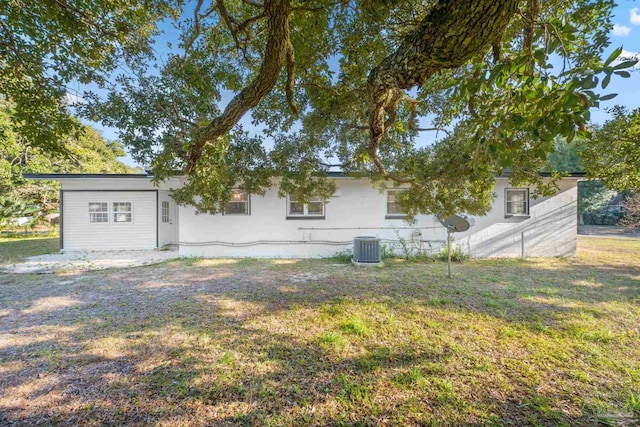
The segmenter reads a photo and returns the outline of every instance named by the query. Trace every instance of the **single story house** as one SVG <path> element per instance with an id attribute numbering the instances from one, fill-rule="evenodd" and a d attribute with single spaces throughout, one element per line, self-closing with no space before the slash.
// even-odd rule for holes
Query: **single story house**
<path id="1" fill-rule="evenodd" d="M 197 214 L 192 206 L 178 206 L 170 197 L 170 190 L 181 186 L 182 178 L 174 178 L 154 186 L 148 174 L 28 174 L 25 178 L 60 181 L 60 248 L 64 250 L 133 250 L 161 248 L 167 245 L 177 246 L 180 254 L 186 256 L 223 257 L 292 257 L 305 258 L 329 256 L 351 248 L 354 237 L 364 235 L 379 237 L 388 247 L 416 251 L 440 249 L 446 240 L 446 230 L 433 215 L 420 215 L 412 225 L 407 222 L 395 198 L 396 190 L 390 189 L 382 192 L 365 179 L 355 179 L 331 172 L 330 177 L 336 181 L 337 191 L 326 204 L 319 200 L 304 205 L 279 196 L 275 187 L 262 196 L 235 192 L 223 215 Z M 454 242 L 473 257 L 556 256 L 575 255 L 577 240 L 577 183 L 583 174 L 573 174 L 560 180 L 558 194 L 544 198 L 532 198 L 532 188 L 511 188 L 507 178 L 497 177 L 495 185 L 496 200 L 486 216 L 470 217 L 471 227 L 467 232 L 454 234 Z"/>

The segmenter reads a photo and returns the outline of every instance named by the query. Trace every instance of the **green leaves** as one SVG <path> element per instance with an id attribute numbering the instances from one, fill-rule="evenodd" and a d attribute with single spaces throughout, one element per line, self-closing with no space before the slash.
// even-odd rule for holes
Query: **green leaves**
<path id="1" fill-rule="evenodd" d="M 580 154 L 584 160 L 585 169 L 589 176 L 603 180 L 609 188 L 619 190 L 636 190 L 640 188 L 640 109 L 630 111 L 623 107 L 617 106 L 612 109 L 613 117 L 601 126 L 595 128 L 591 139 L 581 145 Z"/>
<path id="2" fill-rule="evenodd" d="M 68 117 L 80 131 L 75 135 L 61 138 L 60 143 L 63 148 L 63 154 L 50 152 L 34 146 L 21 132 L 23 128 L 14 115 L 14 110 L 10 104 L 0 101 L 0 194 L 8 197 L 17 202 L 30 202 L 43 212 L 47 212 L 57 208 L 59 184 L 50 182 L 27 180 L 21 176 L 25 173 L 121 173 L 133 172 L 133 170 L 120 162 L 118 158 L 125 155 L 124 147 L 119 141 L 105 141 L 96 129 L 81 125 L 75 118 Z"/>
<path id="3" fill-rule="evenodd" d="M 606 67 L 612 64 L 621 54 L 623 50 L 623 48 L 621 47 L 617 47 L 619 48 L 614 49 L 607 59 L 605 60 L 604 65 Z"/>
<path id="4" fill-rule="evenodd" d="M 67 93 L 69 87 L 78 88 L 77 84 L 106 83 L 111 73 L 118 67 L 126 67 L 126 62 L 140 61 L 150 49 L 150 38 L 156 31 L 156 24 L 170 11 L 170 1 L 154 0 L 142 3 L 117 0 L 93 0 L 75 8 L 74 2 L 6 1 L 0 3 L 0 55 L 2 62 L 0 69 L 0 97 L 13 102 L 15 125 L 20 127 L 19 132 L 31 145 L 50 151 L 63 151 L 65 146 L 61 142 L 64 138 L 80 130 L 78 122 L 69 118 Z"/>
<path id="5" fill-rule="evenodd" d="M 407 57 L 413 50 L 402 42 L 409 35 L 450 56 L 467 45 L 475 34 L 437 34 L 421 40 L 426 27 L 417 25 L 439 2 L 409 1 L 360 5 L 325 0 L 293 1 L 289 22 L 289 40 L 276 40 L 293 46 L 293 61 L 270 74 L 279 78 L 272 90 L 257 90 L 252 83 L 261 70 L 271 27 L 263 7 L 243 0 L 225 0 L 199 10 L 194 2 L 124 2 L 120 0 L 98 0 L 87 6 L 87 16 L 102 26 L 79 22 L 80 16 L 62 16 L 46 2 L 24 3 L 37 25 L 15 10 L 1 9 L 15 33 L 26 34 L 20 41 L 35 71 L 32 75 L 19 67 L 17 55 L 9 56 L 17 74 L 2 76 L 9 95 L 17 99 L 15 117 L 27 125 L 22 132 L 42 132 L 41 138 L 29 137 L 28 141 L 57 141 L 72 128 L 50 117 L 68 118 L 59 102 L 70 79 L 96 83 L 103 91 L 83 94 L 86 103 L 76 106 L 83 116 L 120 129 L 120 137 L 138 161 L 151 166 L 157 180 L 185 172 L 193 157 L 201 159 L 189 171 L 187 185 L 173 195 L 179 203 L 195 205 L 200 212 L 220 212 L 233 187 L 259 193 L 276 184 L 282 194 L 291 193 L 304 201 L 313 196 L 328 198 L 333 188 L 327 177 L 328 164 L 337 164 L 350 174 L 380 180 L 377 168 L 371 166 L 369 115 L 372 110 L 369 78 L 390 54 Z M 545 166 L 558 138 L 569 141 L 587 136 L 590 110 L 616 95 L 599 92 L 617 78 L 626 78 L 635 61 L 625 59 L 620 47 L 608 55 L 612 2 L 608 0 L 545 1 L 532 29 L 524 1 L 503 33 L 483 35 L 484 39 L 501 41 L 468 58 L 458 68 L 446 68 L 453 58 L 431 58 L 415 67 L 434 67 L 418 71 L 430 78 L 404 81 L 404 92 L 384 110 L 385 132 L 377 153 L 384 168 L 411 182 L 409 208 L 412 213 L 484 212 L 490 205 L 494 176 L 508 169 L 514 182 L 534 183 L 544 191 L 554 184 L 540 181 L 537 172 Z M 212 129 L 220 125 L 222 112 L 240 107 L 228 101 L 235 97 L 241 104 L 257 98 L 259 102 L 243 120 L 223 123 L 230 133 L 207 139 Z M 160 22 L 176 36 L 169 46 L 151 46 L 152 37 Z M 531 40 L 531 49 L 522 45 L 525 32 Z M 292 114 L 290 104 L 299 106 L 299 116 Z M 52 126 L 33 126 L 44 122 Z"/>
<path id="6" fill-rule="evenodd" d="M 598 99 L 601 101 L 606 101 L 614 98 L 619 94 L 612 93 L 614 94 L 610 94 L 603 96 L 602 96 Z"/>
<path id="7" fill-rule="evenodd" d="M 604 63 L 604 66 L 599 71 L 603 72 L 605 76 L 602 81 L 601 87 L 604 89 L 609 85 L 612 75 L 614 74 L 623 78 L 629 78 L 632 74 L 625 70 L 634 66 L 638 63 L 638 60 L 625 60 L 614 65 L 614 61 L 618 60 L 623 51 L 622 46 L 613 51 Z M 600 100 L 604 100 L 601 97 Z"/>

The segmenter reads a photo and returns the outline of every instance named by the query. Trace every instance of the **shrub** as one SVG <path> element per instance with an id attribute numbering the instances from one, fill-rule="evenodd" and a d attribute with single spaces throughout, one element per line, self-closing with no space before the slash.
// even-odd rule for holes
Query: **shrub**
<path id="1" fill-rule="evenodd" d="M 463 248 L 457 245 L 451 245 L 451 260 L 454 262 L 462 262 L 468 259 L 469 255 L 465 252 Z M 448 261 L 448 249 L 446 246 L 440 250 L 436 255 L 437 259 L 444 261 Z"/>
<path id="2" fill-rule="evenodd" d="M 630 230 L 640 230 L 640 191 L 626 198 L 623 203 L 623 211 L 624 215 L 620 223 L 621 225 Z"/>
<path id="3" fill-rule="evenodd" d="M 347 249 L 340 251 L 329 257 L 327 258 L 335 262 L 342 262 L 347 263 L 351 262 L 351 261 L 353 257 L 353 253 L 351 249 Z"/>

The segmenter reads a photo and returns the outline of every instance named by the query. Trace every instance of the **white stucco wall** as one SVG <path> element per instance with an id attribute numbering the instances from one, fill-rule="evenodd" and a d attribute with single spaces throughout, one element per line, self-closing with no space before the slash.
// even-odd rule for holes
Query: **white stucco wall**
<path id="1" fill-rule="evenodd" d="M 476 223 L 469 231 L 455 236 L 456 242 L 474 257 L 515 257 L 521 255 L 523 237 L 525 256 L 569 256 L 576 254 L 577 242 L 577 179 L 563 179 L 559 184 L 559 192 L 552 197 L 535 199 L 531 197 L 530 218 L 517 217 L 505 218 L 505 188 L 510 187 L 507 179 L 497 179 L 495 192 L 497 197 L 490 212 L 484 217 L 473 217 Z"/>
<path id="2" fill-rule="evenodd" d="M 367 235 L 379 237 L 388 245 L 396 245 L 400 236 L 412 246 L 435 250 L 443 244 L 447 233 L 434 216 L 419 216 L 415 224 L 409 224 L 402 220 L 385 219 L 386 209 L 386 194 L 370 186 L 369 181 L 337 178 L 338 191 L 326 206 L 324 220 L 303 219 L 293 220 L 286 218 L 286 200 L 277 196 L 277 189 L 270 190 L 263 196 L 251 195 L 251 215 L 197 215 L 192 207 L 179 207 L 179 240 L 180 254 L 188 256 L 229 257 L 319 257 L 332 255 L 341 250 L 350 249 L 354 236 Z M 558 195 L 548 198 L 531 199 L 530 218 L 504 218 L 504 190 L 508 185 L 507 179 L 496 179 L 496 197 L 492 210 L 484 217 L 475 217 L 475 224 L 468 232 L 455 235 L 455 241 L 474 257 L 519 256 L 521 252 L 521 236 L 524 231 L 526 255 L 531 256 L 562 256 L 576 253 L 577 181 L 573 179 L 562 180 Z"/>

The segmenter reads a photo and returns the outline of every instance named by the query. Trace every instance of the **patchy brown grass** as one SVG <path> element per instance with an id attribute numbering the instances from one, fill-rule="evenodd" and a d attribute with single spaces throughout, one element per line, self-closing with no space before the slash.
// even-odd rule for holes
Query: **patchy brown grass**
<path id="1" fill-rule="evenodd" d="M 152 425 L 171 426 L 228 425 L 598 425 L 638 425 L 640 410 L 640 241 L 589 238 L 580 240 L 580 255 L 571 259 L 477 260 L 455 266 L 455 279 L 447 280 L 445 263 L 388 262 L 383 269 L 358 269 L 330 261 L 185 260 L 136 269 L 53 276 L 4 276 L 0 288 L 0 425 Z"/>

